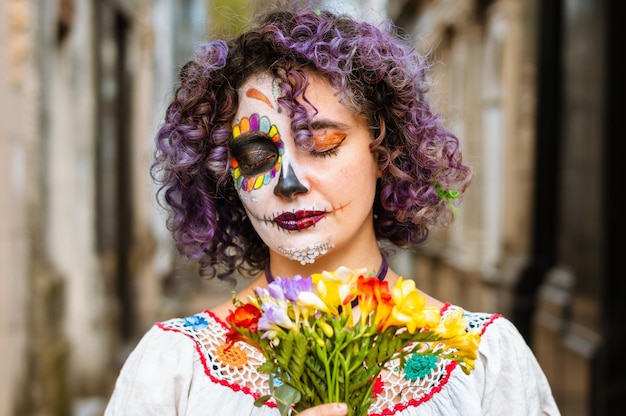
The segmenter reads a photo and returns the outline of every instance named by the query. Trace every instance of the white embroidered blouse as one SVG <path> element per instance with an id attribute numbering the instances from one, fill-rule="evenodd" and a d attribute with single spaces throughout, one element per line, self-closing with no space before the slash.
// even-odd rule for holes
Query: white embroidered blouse
<path id="1" fill-rule="evenodd" d="M 240 341 L 226 351 L 225 336 L 228 330 L 227 325 L 208 310 L 195 315 L 157 323 L 147 332 L 124 364 L 105 412 L 105 416 L 240 416 L 279 416 L 275 402 L 270 401 L 259 407 L 253 405 L 256 398 L 269 393 L 267 376 L 255 371 L 264 358 L 258 350 Z M 441 359 L 431 368 L 412 369 L 409 364 L 401 371 L 391 369 L 383 375 L 382 384 L 378 386 L 376 400 L 370 409 L 369 416 L 393 415 L 398 416 L 519 416 L 560 415 L 545 375 L 522 336 L 510 321 L 497 314 L 469 313 L 471 327 L 483 328 L 475 369 L 468 376 L 453 362 Z M 455 307 L 447 305 L 442 313 Z"/>

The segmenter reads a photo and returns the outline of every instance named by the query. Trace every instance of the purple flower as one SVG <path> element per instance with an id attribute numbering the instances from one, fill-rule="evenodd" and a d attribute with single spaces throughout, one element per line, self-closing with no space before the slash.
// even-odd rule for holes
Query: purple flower
<path id="1" fill-rule="evenodd" d="M 273 282 L 268 285 L 268 291 L 273 298 L 280 301 L 286 299 L 292 302 L 296 302 L 300 292 L 304 291 L 309 292 L 312 290 L 312 277 L 304 278 L 300 275 L 296 275 L 292 278 L 284 278 L 276 277 Z"/>
<path id="2" fill-rule="evenodd" d="M 279 277 L 275 277 L 275 278 L 267 287 L 267 289 L 271 297 L 278 301 L 281 301 L 285 299 L 285 296 L 283 286 L 283 280 Z"/>
<path id="3" fill-rule="evenodd" d="M 258 329 L 262 331 L 268 330 L 275 326 L 279 326 L 286 329 L 291 329 L 296 327 L 287 314 L 286 310 L 275 304 L 263 304 L 263 313 L 258 323 Z"/>
<path id="4" fill-rule="evenodd" d="M 309 292 L 312 290 L 312 276 L 303 279 L 301 275 L 296 275 L 291 279 L 285 279 L 282 283 L 284 291 L 285 296 L 289 301 L 293 302 L 297 301 L 299 294 L 304 291 Z"/>

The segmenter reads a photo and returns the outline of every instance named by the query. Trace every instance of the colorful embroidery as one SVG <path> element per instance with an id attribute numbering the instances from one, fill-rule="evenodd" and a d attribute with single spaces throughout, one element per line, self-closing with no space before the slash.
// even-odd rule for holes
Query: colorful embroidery
<path id="1" fill-rule="evenodd" d="M 248 363 L 248 358 L 244 351 L 237 345 L 231 345 L 223 344 L 218 347 L 216 351 L 216 356 L 220 361 L 224 363 L 230 367 L 239 369 Z"/>
<path id="2" fill-rule="evenodd" d="M 262 355 L 255 347 L 239 342 L 226 352 L 225 339 L 228 330 L 227 325 L 209 311 L 197 315 L 156 323 L 164 331 L 179 332 L 194 340 L 198 354 L 206 375 L 214 383 L 228 387 L 233 391 L 253 397 L 255 400 L 269 393 L 269 376 L 255 370 L 265 362 Z M 418 407 L 440 392 L 449 381 L 451 374 L 456 368 L 456 363 L 444 359 L 433 362 L 410 358 L 404 372 L 392 371 L 398 363 L 392 363 L 388 371 L 382 374 L 376 381 L 372 393 L 377 399 L 370 409 L 370 416 L 387 416 L 397 414 L 410 407 Z M 482 313 L 468 313 L 470 320 L 469 328 L 482 328 L 482 332 L 501 315 Z M 441 310 L 442 315 L 453 312 L 456 308 L 447 303 Z M 272 400 L 265 402 L 267 406 L 275 408 L 277 403 Z M 273 377 L 275 386 L 282 382 L 279 378 Z"/>
<path id="3" fill-rule="evenodd" d="M 373 386 L 372 389 L 372 396 L 375 397 L 379 396 L 384 390 L 384 386 L 385 386 L 381 376 L 379 375 L 375 381 Z"/>
<path id="4" fill-rule="evenodd" d="M 193 315 L 183 318 L 183 325 L 190 328 L 195 331 L 199 331 L 208 328 L 208 321 L 204 317 L 197 315 Z"/>
<path id="5" fill-rule="evenodd" d="M 433 356 L 414 354 L 407 361 L 404 370 L 405 377 L 410 380 L 414 381 L 425 377 L 431 373 L 437 366 L 437 357 Z"/>
<path id="6" fill-rule="evenodd" d="M 283 385 L 282 379 L 280 377 L 274 376 L 273 379 L 273 384 L 275 388 L 277 388 Z"/>

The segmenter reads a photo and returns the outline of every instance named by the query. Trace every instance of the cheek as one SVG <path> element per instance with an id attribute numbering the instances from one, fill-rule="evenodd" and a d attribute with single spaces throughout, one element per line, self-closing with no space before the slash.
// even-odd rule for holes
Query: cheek
<path id="1" fill-rule="evenodd" d="M 370 182 L 374 182 L 376 178 L 370 170 L 363 169 L 363 165 L 349 165 L 347 166 L 336 166 L 336 168 L 322 169 L 317 170 L 315 174 L 307 177 L 313 189 L 320 189 L 326 194 L 344 198 L 350 196 L 350 199 L 363 195 L 364 189 Z"/>
<path id="2" fill-rule="evenodd" d="M 361 152 L 362 157 L 354 159 L 349 163 L 337 170 L 335 177 L 344 184 L 347 183 L 353 185 L 359 184 L 361 186 L 366 186 L 371 183 L 376 181 L 379 175 L 378 166 L 369 153 Z"/>
<path id="3" fill-rule="evenodd" d="M 265 212 L 263 207 L 267 207 L 271 200 L 275 197 L 273 191 L 277 178 L 263 185 L 259 188 L 251 191 L 238 190 L 239 197 L 246 210 L 253 215 L 252 216 L 259 219 Z"/>

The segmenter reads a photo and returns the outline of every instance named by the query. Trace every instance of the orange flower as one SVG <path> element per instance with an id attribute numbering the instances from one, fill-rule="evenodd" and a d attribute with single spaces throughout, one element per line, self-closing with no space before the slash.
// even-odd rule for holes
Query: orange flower
<path id="1" fill-rule="evenodd" d="M 358 300 L 361 313 L 362 322 L 363 324 L 363 317 L 367 317 L 370 313 L 376 309 L 378 302 L 377 292 L 379 291 L 380 282 L 378 278 L 374 277 L 367 277 L 359 276 L 357 282 L 357 289 L 356 293 Z"/>
<path id="2" fill-rule="evenodd" d="M 262 314 L 261 310 L 253 304 L 248 303 L 237 307 L 234 311 L 230 310 L 226 322 L 230 324 L 230 329 L 226 336 L 226 342 L 230 344 L 240 340 L 246 340 L 248 339 L 234 329 L 235 326 L 246 329 L 251 333 L 257 332 L 258 328 L 258 322 Z"/>
<path id="3" fill-rule="evenodd" d="M 393 301 L 392 297 L 387 288 L 381 294 L 376 311 L 375 318 L 373 325 L 377 328 L 377 332 L 381 332 L 387 320 L 391 314 L 395 305 Z"/>
<path id="4" fill-rule="evenodd" d="M 248 303 L 243 305 L 236 308 L 235 311 L 230 310 L 226 321 L 231 324 L 240 327 L 246 328 L 252 332 L 257 332 L 258 322 L 262 314 L 261 310 L 257 307 L 250 303 Z"/>
<path id="5" fill-rule="evenodd" d="M 359 305 L 361 313 L 361 324 L 365 325 L 371 312 L 376 311 L 374 325 L 377 327 L 379 323 L 385 320 L 389 315 L 393 307 L 392 298 L 386 281 L 381 281 L 376 277 L 367 277 L 359 276 L 357 283 L 357 294 L 359 301 Z"/>
<path id="6" fill-rule="evenodd" d="M 272 394 L 279 406 L 280 414 L 285 416 L 296 403 L 303 408 L 326 402 L 345 401 L 354 415 L 366 415 L 368 408 L 384 390 L 384 382 L 380 372 L 393 360 L 399 359 L 399 369 L 404 367 L 408 354 L 418 354 L 437 361 L 438 357 L 453 360 L 468 375 L 474 368 L 482 330 L 467 330 L 468 322 L 462 310 L 451 310 L 442 317 L 439 308 L 426 305 L 426 297 L 420 294 L 413 280 L 400 277 L 392 289 L 387 282 L 368 275 L 365 268 L 353 270 L 343 266 L 332 272 L 315 273 L 311 276 L 312 286 L 286 297 L 287 289 L 292 283 L 299 284 L 304 279 L 298 278 L 272 283 L 269 289 L 255 288 L 256 298 L 249 297 L 246 304 L 233 297 L 234 311 L 230 311 L 226 321 L 230 326 L 226 345 L 220 358 L 231 365 L 238 365 L 239 361 L 230 363 L 227 358 L 239 353 L 237 341 L 243 341 L 259 349 L 267 359 L 259 371 L 272 375 L 280 374 L 283 385 Z M 359 300 L 360 317 L 356 325 L 350 304 L 353 299 Z M 305 380 L 318 379 L 320 384 L 312 386 Z"/>

